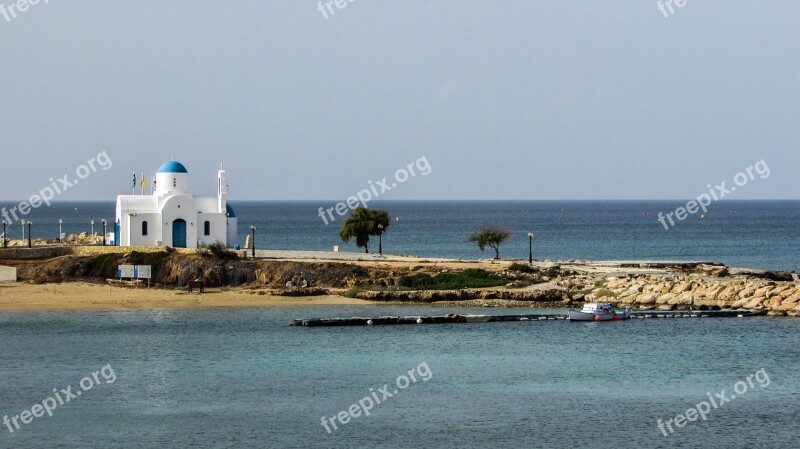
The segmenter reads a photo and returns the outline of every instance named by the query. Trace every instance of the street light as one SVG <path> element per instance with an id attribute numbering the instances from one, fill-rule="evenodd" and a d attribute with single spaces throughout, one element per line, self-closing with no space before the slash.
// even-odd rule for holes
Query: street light
<path id="1" fill-rule="evenodd" d="M 103 246 L 106 246 L 106 231 L 107 221 L 106 219 L 102 219 L 101 221 L 103 228 Z"/>
<path id="2" fill-rule="evenodd" d="M 253 225 L 251 225 L 252 237 L 251 247 L 252 251 L 252 257 L 255 258 L 255 235 L 256 227 Z"/>
<path id="3" fill-rule="evenodd" d="M 533 260 L 532 253 L 532 240 L 534 236 L 534 234 L 530 232 L 528 233 L 529 241 L 529 264 L 532 264 Z"/>
<path id="4" fill-rule="evenodd" d="M 28 226 L 28 247 L 31 248 L 32 248 L 32 221 L 29 221 L 27 222 Z"/>
<path id="5" fill-rule="evenodd" d="M 3 248 L 7 248 L 7 237 L 6 233 L 7 229 L 7 223 L 4 219 L 2 222 L 3 226 Z"/>
<path id="6" fill-rule="evenodd" d="M 91 230 L 91 236 L 94 236 L 94 226 L 95 222 L 94 220 L 90 220 Z"/>
<path id="7" fill-rule="evenodd" d="M 62 225 L 63 221 L 62 219 L 58 219 L 59 225 L 58 243 L 62 243 Z"/>
<path id="8" fill-rule="evenodd" d="M 24 242 L 25 238 L 25 228 L 26 220 L 22 219 L 21 221 L 20 219 L 22 230 L 22 239 Z"/>
<path id="9" fill-rule="evenodd" d="M 384 228 L 383 224 L 378 224 L 377 226 L 379 231 L 378 236 L 379 234 L 379 255 L 382 255 L 382 233 Z"/>

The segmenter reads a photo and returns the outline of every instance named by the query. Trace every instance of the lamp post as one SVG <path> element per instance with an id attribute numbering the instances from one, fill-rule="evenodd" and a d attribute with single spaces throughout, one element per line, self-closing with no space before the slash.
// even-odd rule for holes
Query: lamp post
<path id="1" fill-rule="evenodd" d="M 62 227 L 63 221 L 62 219 L 58 219 L 59 225 L 58 243 L 62 243 Z"/>
<path id="2" fill-rule="evenodd" d="M 253 225 L 251 225 L 252 238 L 251 247 L 251 253 L 253 258 L 255 258 L 255 235 L 256 227 Z"/>
<path id="3" fill-rule="evenodd" d="M 28 247 L 31 248 L 32 248 L 32 221 L 29 220 L 27 223 L 28 225 Z"/>
<path id="4" fill-rule="evenodd" d="M 22 239 L 24 242 L 25 238 L 25 230 L 26 220 L 23 219 L 21 220 L 20 221 L 22 229 Z"/>
<path id="5" fill-rule="evenodd" d="M 91 236 L 94 236 L 94 226 L 95 222 L 92 218 L 92 220 L 90 220 L 91 230 Z"/>
<path id="6" fill-rule="evenodd" d="M 4 219 L 2 222 L 3 226 L 3 248 L 7 248 L 7 237 L 6 233 L 7 229 L 7 223 Z"/>
<path id="7" fill-rule="evenodd" d="M 106 233 L 107 221 L 106 219 L 102 219 L 101 221 L 103 228 L 103 246 L 106 246 Z"/>
<path id="8" fill-rule="evenodd" d="M 534 234 L 530 232 L 528 233 L 529 241 L 529 264 L 532 264 L 533 259 L 532 254 L 532 240 L 534 236 Z"/>
<path id="9" fill-rule="evenodd" d="M 377 226 L 379 231 L 378 236 L 379 234 L 379 255 L 382 255 L 382 234 L 384 227 L 382 224 L 378 224 Z"/>

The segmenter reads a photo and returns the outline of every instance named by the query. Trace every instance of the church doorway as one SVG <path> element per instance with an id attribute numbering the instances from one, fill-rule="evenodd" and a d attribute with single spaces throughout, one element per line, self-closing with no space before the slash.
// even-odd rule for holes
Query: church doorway
<path id="1" fill-rule="evenodd" d="M 187 238 L 186 233 L 186 221 L 182 219 L 175 219 L 172 224 L 172 247 L 177 248 L 187 248 L 186 242 Z"/>

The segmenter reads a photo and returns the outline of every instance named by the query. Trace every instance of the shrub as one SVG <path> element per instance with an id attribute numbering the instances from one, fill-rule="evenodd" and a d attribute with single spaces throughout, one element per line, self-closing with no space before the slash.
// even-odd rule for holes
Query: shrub
<path id="1" fill-rule="evenodd" d="M 239 255 L 235 252 L 228 249 L 219 242 L 217 242 L 208 246 L 204 252 L 205 255 L 216 258 L 222 260 L 235 260 L 239 259 Z"/>
<path id="2" fill-rule="evenodd" d="M 411 288 L 415 290 L 451 290 L 465 288 L 472 288 L 493 287 L 503 285 L 507 283 L 508 279 L 486 271 L 482 269 L 466 269 L 462 271 L 451 273 L 452 272 L 440 273 L 434 276 L 424 273 L 402 276 L 398 281 L 398 285 L 401 287 Z"/>
<path id="3" fill-rule="evenodd" d="M 514 271 L 526 273 L 535 273 L 536 271 L 537 270 L 530 265 L 522 263 L 515 262 L 510 265 L 508 269 L 511 271 Z"/>

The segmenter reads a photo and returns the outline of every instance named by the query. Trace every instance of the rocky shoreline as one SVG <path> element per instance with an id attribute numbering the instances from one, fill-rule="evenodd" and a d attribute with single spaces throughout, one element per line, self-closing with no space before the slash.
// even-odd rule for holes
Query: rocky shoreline
<path id="1" fill-rule="evenodd" d="M 67 250 L 40 251 L 40 257 L 30 257 L 27 249 L 0 250 L 0 264 L 17 267 L 19 281 L 37 284 L 72 282 L 104 282 L 114 277 L 118 264 L 149 264 L 153 266 L 153 283 L 166 288 L 184 288 L 190 280 L 202 279 L 208 288 L 232 287 L 244 294 L 287 296 L 337 295 L 378 302 L 433 303 L 444 306 L 533 307 L 572 307 L 584 302 L 611 302 L 634 309 L 689 310 L 740 308 L 764 311 L 773 316 L 800 316 L 800 283 L 795 273 L 732 269 L 722 265 L 690 262 L 603 262 L 581 261 L 519 263 L 510 261 L 450 261 L 418 259 L 412 262 L 405 260 L 293 260 L 223 258 L 201 251 L 154 250 L 143 252 L 110 247 L 78 247 Z M 503 277 L 509 283 L 498 287 L 445 290 L 414 290 L 398 287 L 397 282 L 404 276 L 421 273 L 433 275 L 459 272 L 469 268 L 479 268 Z M 306 281 L 308 289 L 295 288 L 302 281 Z"/>

